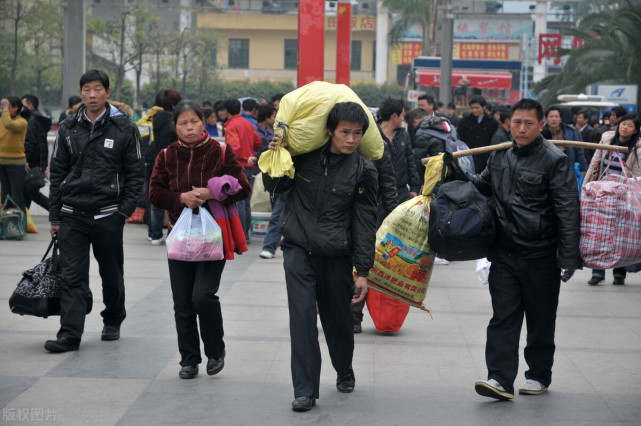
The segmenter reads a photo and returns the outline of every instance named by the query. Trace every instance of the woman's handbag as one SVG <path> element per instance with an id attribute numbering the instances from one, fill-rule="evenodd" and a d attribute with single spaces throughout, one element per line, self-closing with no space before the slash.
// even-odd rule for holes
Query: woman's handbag
<path id="1" fill-rule="evenodd" d="M 46 183 L 44 175 L 42 171 L 39 167 L 33 167 L 25 174 L 24 181 L 24 185 L 26 193 L 32 193 L 39 190 L 40 188 L 44 187 Z"/>
<path id="2" fill-rule="evenodd" d="M 9 305 L 12 312 L 21 315 L 29 315 L 46 318 L 52 315 L 60 315 L 60 292 L 62 279 L 60 270 L 57 238 L 53 237 L 41 262 L 33 268 L 23 272 L 23 277 L 9 299 Z M 91 290 L 87 296 L 87 314 L 91 312 L 93 303 Z M 48 254 L 53 249 L 52 256 L 47 258 Z"/>
<path id="3" fill-rule="evenodd" d="M 198 207 L 193 209 L 185 207 L 173 228 L 166 241 L 169 259 L 192 262 L 201 261 L 209 261 L 222 260 L 224 256 L 222 233 L 221 229 L 208 211 L 202 207 Z"/>

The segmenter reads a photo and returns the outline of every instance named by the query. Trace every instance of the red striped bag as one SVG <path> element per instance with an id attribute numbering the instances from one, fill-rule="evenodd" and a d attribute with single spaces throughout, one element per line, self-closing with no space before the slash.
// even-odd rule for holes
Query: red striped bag
<path id="1" fill-rule="evenodd" d="M 641 262 L 641 180 L 631 177 L 612 175 L 606 175 L 603 179 L 588 183 L 582 191 L 581 198 L 581 227 L 580 250 L 585 266 L 595 269 L 607 269 L 625 266 Z M 628 168 L 626 173 L 631 174 Z"/>

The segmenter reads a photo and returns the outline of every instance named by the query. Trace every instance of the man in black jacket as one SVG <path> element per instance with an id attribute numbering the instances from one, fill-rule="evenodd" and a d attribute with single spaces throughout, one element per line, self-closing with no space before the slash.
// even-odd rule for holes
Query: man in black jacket
<path id="1" fill-rule="evenodd" d="M 370 122 L 362 107 L 354 102 L 337 103 L 330 112 L 327 125 L 330 140 L 323 148 L 293 158 L 296 171 L 294 179 L 284 178 L 273 179 L 263 173 L 265 188 L 271 192 L 281 192 L 291 189 L 280 219 L 280 229 L 283 235 L 282 247 L 289 306 L 291 349 L 291 367 L 295 398 L 292 404 L 293 411 L 306 411 L 312 408 L 319 396 L 321 357 L 318 339 L 316 305 L 325 335 L 333 367 L 337 373 L 336 385 L 339 392 L 348 393 L 354 391 L 355 379 L 352 364 L 354 337 L 350 303 L 362 302 L 367 292 L 367 277 L 374 261 L 376 224 L 377 172 L 371 162 L 355 151 Z M 278 141 L 274 140 L 269 149 L 277 149 Z M 352 274 L 354 268 L 357 276 L 355 283 Z"/>
<path id="2" fill-rule="evenodd" d="M 123 114 L 106 102 L 110 93 L 108 76 L 100 70 L 89 70 L 80 78 L 80 95 L 84 103 L 76 113 L 68 117 L 60 126 L 51 161 L 50 211 L 51 235 L 58 235 L 62 273 L 60 328 L 56 340 L 47 340 L 44 348 L 50 352 L 64 352 L 78 349 L 84 328 L 87 298 L 89 291 L 89 264 L 90 246 L 99 265 L 105 308 L 101 313 L 103 320 L 102 340 L 118 340 L 120 335 L 120 325 L 126 316 L 123 268 L 123 228 L 126 220 L 135 210 L 144 180 L 139 133 L 137 127 Z"/>
<path id="3" fill-rule="evenodd" d="M 525 381 L 519 390 L 519 394 L 536 395 L 545 392 L 551 382 L 553 361 L 555 349 L 554 338 L 555 324 L 561 280 L 567 281 L 580 265 L 579 246 L 580 222 L 578 189 L 573 169 L 567 156 L 540 135 L 543 124 L 543 112 L 539 103 L 531 99 L 522 99 L 512 108 L 511 133 L 514 140 L 512 148 L 491 153 L 486 169 L 479 175 L 466 174 L 482 194 L 495 196 L 497 224 L 496 240 L 488 258 L 492 263 L 489 278 L 489 289 L 492 300 L 493 316 L 487 328 L 486 357 L 489 379 L 476 382 L 475 389 L 480 395 L 498 399 L 513 399 L 513 383 L 517 375 L 519 341 L 524 314 L 527 321 L 527 342 L 524 353 L 529 368 L 525 373 Z"/>
<path id="4" fill-rule="evenodd" d="M 22 97 L 22 104 L 30 110 L 30 115 L 28 121 L 28 127 L 25 142 L 26 167 L 28 172 L 33 168 L 39 168 L 43 177 L 48 166 L 48 149 L 47 134 L 51 127 L 52 121 L 49 117 L 45 117 L 38 111 L 39 101 L 35 95 L 27 94 Z M 28 188 L 25 186 L 24 196 L 26 207 L 30 208 L 32 200 L 48 211 L 49 208 L 49 201 L 48 197 L 41 193 L 39 188 Z"/>
<path id="5" fill-rule="evenodd" d="M 494 145 L 502 143 L 511 141 L 510 128 L 511 111 L 506 108 L 501 108 L 499 115 L 499 127 L 495 132 L 491 139 L 491 144 Z"/>
<path id="6" fill-rule="evenodd" d="M 458 138 L 467 144 L 469 148 L 477 148 L 487 146 L 491 144 L 491 139 L 498 127 L 498 123 L 492 116 L 485 114 L 484 109 L 486 102 L 483 97 L 478 95 L 472 97 L 469 102 L 471 113 L 463 117 L 457 126 Z M 490 154 L 480 154 L 473 157 L 476 173 L 480 173 L 484 170 Z"/>

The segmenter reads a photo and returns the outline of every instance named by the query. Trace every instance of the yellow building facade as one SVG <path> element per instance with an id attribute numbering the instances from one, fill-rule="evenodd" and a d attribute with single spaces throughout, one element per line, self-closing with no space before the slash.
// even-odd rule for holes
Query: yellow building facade
<path id="1" fill-rule="evenodd" d="M 294 14 L 234 14 L 209 12 L 198 15 L 197 24 L 199 28 L 214 30 L 223 38 L 223 42 L 217 52 L 217 64 L 221 68 L 220 76 L 225 79 L 246 79 L 287 80 L 296 81 L 296 62 L 298 17 Z M 352 16 L 352 64 L 351 79 L 352 83 L 374 83 L 374 57 L 376 34 L 374 16 L 359 16 Z M 335 81 L 336 59 L 336 16 L 325 16 L 324 80 L 331 82 Z"/>

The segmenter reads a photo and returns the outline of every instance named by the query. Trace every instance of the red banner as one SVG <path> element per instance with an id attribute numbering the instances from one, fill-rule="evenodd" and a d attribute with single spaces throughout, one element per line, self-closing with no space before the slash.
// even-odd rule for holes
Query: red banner
<path id="1" fill-rule="evenodd" d="M 557 33 L 547 33 L 543 34 L 539 34 L 538 55 L 538 63 L 541 64 L 543 59 L 554 59 L 553 61 L 554 65 L 558 65 L 561 61 L 561 58 L 557 56 L 557 51 L 561 46 L 562 38 L 561 34 Z"/>
<path id="2" fill-rule="evenodd" d="M 351 30 L 350 26 L 351 14 L 351 4 L 339 2 L 337 10 L 337 27 L 336 74 L 336 84 L 344 84 L 349 86 L 350 82 L 351 56 Z"/>
<path id="3" fill-rule="evenodd" d="M 324 77 L 324 22 L 325 4 L 316 0 L 298 0 L 298 59 L 299 57 L 297 85 L 300 87 L 312 81 L 322 81 Z"/>
<path id="4" fill-rule="evenodd" d="M 455 43 L 453 47 L 453 58 L 458 59 L 487 59 L 508 60 L 508 44 L 502 43 Z"/>
<path id="5" fill-rule="evenodd" d="M 455 87 L 460 79 L 466 77 L 470 82 L 470 86 L 475 88 L 502 89 L 511 89 L 512 77 L 510 73 L 478 73 L 452 72 L 452 86 Z M 419 85 L 424 86 L 440 87 L 440 71 L 434 71 L 420 70 L 417 71 L 419 78 Z"/>

